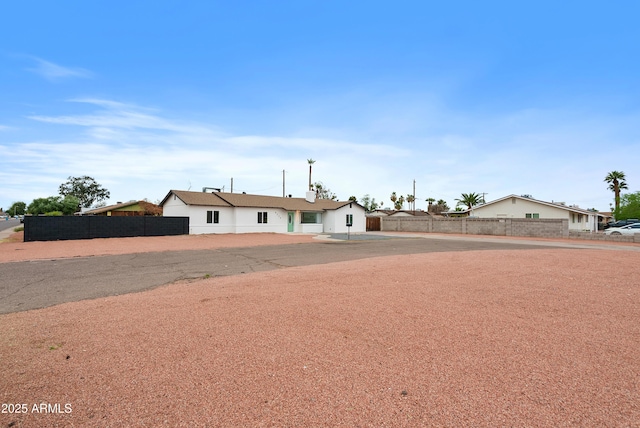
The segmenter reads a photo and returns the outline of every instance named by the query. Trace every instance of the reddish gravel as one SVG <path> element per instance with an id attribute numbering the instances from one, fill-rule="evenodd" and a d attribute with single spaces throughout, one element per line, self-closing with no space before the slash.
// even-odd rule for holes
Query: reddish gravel
<path id="1" fill-rule="evenodd" d="M 309 242 L 313 242 L 313 235 L 281 234 L 271 234 L 267 233 L 234 235 L 235 234 L 162 236 L 155 237 L 103 238 L 84 240 L 15 242 L 22 239 L 24 231 L 11 235 L 7 242 L 0 243 L 0 263 L 15 261 L 77 257 L 165 251 L 196 250 L 221 248 L 226 247 L 241 247 L 267 245 L 278 245 Z"/>
<path id="2" fill-rule="evenodd" d="M 171 285 L 146 292 L 66 304 L 44 309 L 0 316 L 1 402 L 27 404 L 27 415 L 0 414 L 0 426 L 227 426 L 536 426 L 640 426 L 640 304 L 638 252 L 562 249 L 436 253 L 387 257 L 218 278 Z M 44 414 L 32 412 L 35 403 L 70 404 L 70 414 Z"/>

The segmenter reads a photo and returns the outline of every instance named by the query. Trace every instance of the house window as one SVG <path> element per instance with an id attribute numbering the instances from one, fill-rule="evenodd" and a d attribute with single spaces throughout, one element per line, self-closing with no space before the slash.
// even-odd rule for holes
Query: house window
<path id="1" fill-rule="evenodd" d="M 310 212 L 302 212 L 301 219 L 301 223 L 308 224 L 316 224 L 321 223 L 321 215 L 320 213 Z"/>
<path id="2" fill-rule="evenodd" d="M 346 214 L 346 225 L 348 226 L 352 226 L 353 224 L 353 215 L 351 214 Z"/>
<path id="3" fill-rule="evenodd" d="M 539 213 L 526 213 L 525 216 L 526 218 L 530 218 L 539 219 Z"/>
<path id="4" fill-rule="evenodd" d="M 258 212 L 258 223 L 262 223 L 266 224 L 267 222 L 267 212 Z"/>
<path id="5" fill-rule="evenodd" d="M 207 223 L 219 223 L 219 211 L 207 211 Z"/>

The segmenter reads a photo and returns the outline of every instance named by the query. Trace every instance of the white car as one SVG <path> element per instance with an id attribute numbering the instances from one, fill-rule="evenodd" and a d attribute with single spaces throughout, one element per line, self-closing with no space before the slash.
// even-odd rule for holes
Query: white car
<path id="1" fill-rule="evenodd" d="M 610 228 L 605 230 L 605 235 L 633 235 L 636 233 L 640 233 L 640 222 L 620 227 Z"/>

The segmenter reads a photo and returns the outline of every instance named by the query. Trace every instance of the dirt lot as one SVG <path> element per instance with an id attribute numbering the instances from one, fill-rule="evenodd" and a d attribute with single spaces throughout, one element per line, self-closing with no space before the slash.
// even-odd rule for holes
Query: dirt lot
<path id="1" fill-rule="evenodd" d="M 640 330 L 639 251 L 588 249 L 491 250 L 390 256 L 179 283 L 140 293 L 63 304 L 54 307 L 0 316 L 0 345 L 2 410 L 15 413 L 0 413 L 0 426 L 554 426 L 640 426 Z M 133 244 L 125 240 L 91 240 L 72 244 L 54 243 L 39 252 L 32 246 L 28 252 L 36 258 L 75 257 L 92 253 L 115 254 L 118 248 L 131 250 Z M 282 239 L 312 239 L 306 236 L 254 235 L 224 238 L 227 245 L 275 244 Z M 170 248 L 219 245 L 222 239 L 174 239 Z M 155 251 L 162 247 L 158 239 L 152 244 L 136 241 L 136 250 Z M 33 243 L 1 244 L 0 253 L 23 253 L 13 247 Z M 16 414 L 12 404 L 25 404 L 26 413 Z M 62 247 L 77 245 L 73 251 Z"/>

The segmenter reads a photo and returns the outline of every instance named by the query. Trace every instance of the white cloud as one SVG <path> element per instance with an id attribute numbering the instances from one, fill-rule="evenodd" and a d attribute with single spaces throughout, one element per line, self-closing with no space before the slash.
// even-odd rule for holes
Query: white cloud
<path id="1" fill-rule="evenodd" d="M 52 82 L 60 81 L 60 80 L 72 78 L 89 78 L 93 77 L 93 73 L 85 69 L 76 67 L 65 67 L 43 59 L 33 56 L 29 56 L 36 64 L 36 66 L 26 69 L 37 74 Z"/>
<path id="2" fill-rule="evenodd" d="M 282 193 L 282 170 L 286 171 L 286 194 L 303 195 L 308 181 L 308 158 L 315 158 L 312 181 L 322 181 L 342 199 L 369 194 L 389 206 L 389 193 L 410 194 L 414 178 L 420 208 L 427 197 L 446 200 L 452 207 L 461 192 L 487 192 L 487 201 L 508 195 L 529 193 L 542 200 L 559 200 L 607 210 L 610 196 L 601 180 L 609 169 L 625 170 L 632 185 L 633 171 L 639 160 L 634 151 L 623 158 L 608 150 L 593 150 L 615 137 L 627 148 L 638 147 L 638 139 L 634 140 L 635 117 L 612 120 L 606 117 L 568 115 L 558 111 L 529 110 L 504 116 L 487 114 L 482 117 L 451 112 L 441 113 L 442 122 L 455 125 L 419 129 L 419 133 L 401 138 L 371 138 L 371 128 L 345 134 L 335 133 L 330 137 L 318 137 L 329 133 L 293 130 L 274 134 L 232 135 L 213 124 L 170 118 L 158 110 L 104 99 L 84 98 L 69 100 L 92 111 L 63 116 L 33 115 L 31 120 L 61 128 L 50 134 L 58 137 L 0 145 L 0 179 L 14 187 L 23 185 L 43 196 L 57 193 L 57 186 L 69 176 L 89 174 L 109 188 L 115 201 L 140 198 L 161 199 L 169 189 L 199 189 L 204 186 L 228 187 L 233 176 L 235 191 L 276 195 Z M 37 170 L 37 178 L 19 179 Z"/>

